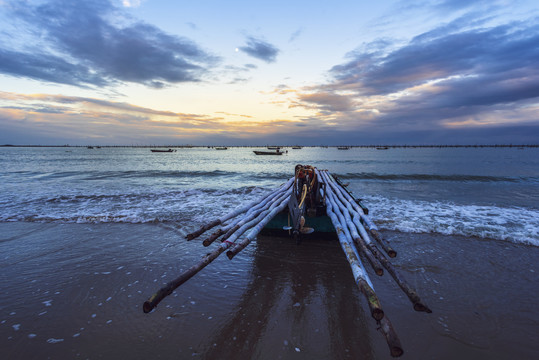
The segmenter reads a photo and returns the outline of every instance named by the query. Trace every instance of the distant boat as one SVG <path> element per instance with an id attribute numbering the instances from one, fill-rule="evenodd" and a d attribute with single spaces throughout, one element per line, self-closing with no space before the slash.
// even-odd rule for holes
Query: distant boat
<path id="1" fill-rule="evenodd" d="M 269 150 L 280 150 L 280 147 L 270 146 L 266 148 Z"/>
<path id="2" fill-rule="evenodd" d="M 302 149 L 302 147 L 300 146 L 292 146 L 292 149 Z"/>
<path id="3" fill-rule="evenodd" d="M 94 149 L 94 147 L 92 146 L 87 146 L 88 149 Z"/>
<path id="4" fill-rule="evenodd" d="M 348 150 L 351 148 L 347 146 L 341 146 L 336 148 L 339 150 Z"/>
<path id="5" fill-rule="evenodd" d="M 151 152 L 164 153 L 169 153 L 177 151 L 169 148 L 168 150 L 156 149 L 151 149 Z"/>
<path id="6" fill-rule="evenodd" d="M 284 153 L 277 149 L 276 151 L 252 151 L 257 155 L 281 155 Z"/>
<path id="7" fill-rule="evenodd" d="M 386 146 L 382 147 L 378 147 L 375 149 L 380 150 L 387 150 L 390 148 Z"/>
<path id="8" fill-rule="evenodd" d="M 225 147 L 217 147 L 214 149 L 219 150 L 226 150 L 229 148 Z"/>

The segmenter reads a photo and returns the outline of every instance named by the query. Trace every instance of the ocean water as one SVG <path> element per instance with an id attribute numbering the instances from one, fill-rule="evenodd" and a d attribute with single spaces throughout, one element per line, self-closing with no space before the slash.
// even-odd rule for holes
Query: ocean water
<path id="1" fill-rule="evenodd" d="M 224 152 L 209 148 L 181 148 L 175 153 L 153 153 L 147 148 L 5 148 L 0 148 L 0 222 L 79 223 L 172 223 L 193 228 L 246 202 L 253 200 L 277 187 L 292 176 L 296 164 L 306 164 L 328 170 L 342 179 L 355 196 L 362 199 L 379 228 L 409 233 L 429 233 L 470 236 L 539 246 L 539 148 L 393 148 L 383 151 L 372 148 L 355 148 L 345 151 L 329 148 L 288 149 L 288 153 L 281 156 L 256 156 L 250 148 L 230 148 Z"/>
<path id="2" fill-rule="evenodd" d="M 387 150 L 355 148 L 345 151 L 329 148 L 290 149 L 283 156 L 256 156 L 251 148 L 230 148 L 224 152 L 208 148 L 185 148 L 173 153 L 151 153 L 148 148 L 46 148 L 0 147 L 0 358 L 5 359 L 193 359 L 390 359 L 386 343 L 370 313 L 337 240 L 305 239 L 299 246 L 289 238 L 261 236 L 230 261 L 223 255 L 163 300 L 155 311 L 144 315 L 141 304 L 161 287 L 198 262 L 219 244 L 205 249 L 199 240 L 185 241 L 184 236 L 209 221 L 268 193 L 293 176 L 296 164 L 312 165 L 338 176 L 370 210 L 370 217 L 399 254 L 391 261 L 434 313 L 418 313 L 388 274 L 378 277 L 366 266 L 387 318 L 392 322 L 404 349 L 403 359 L 477 359 L 502 360 L 539 358 L 537 301 L 539 264 L 539 148 L 394 148 Z"/>

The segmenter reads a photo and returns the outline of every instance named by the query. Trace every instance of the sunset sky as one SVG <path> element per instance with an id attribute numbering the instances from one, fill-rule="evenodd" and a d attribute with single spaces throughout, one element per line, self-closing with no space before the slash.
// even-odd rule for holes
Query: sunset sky
<path id="1" fill-rule="evenodd" d="M 431 144 L 538 144 L 539 135 L 539 1 L 456 0 L 424 1 L 279 1 L 61 0 L 0 0 L 0 144 L 83 145 L 152 145 L 159 144 L 232 145 L 299 144 L 304 145 Z"/>

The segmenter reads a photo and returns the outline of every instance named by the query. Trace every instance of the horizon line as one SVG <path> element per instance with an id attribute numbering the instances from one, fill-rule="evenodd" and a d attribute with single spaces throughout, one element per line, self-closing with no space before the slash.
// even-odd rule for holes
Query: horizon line
<path id="1" fill-rule="evenodd" d="M 84 145 L 71 145 L 67 144 L 61 145 L 50 145 L 28 144 L 23 145 L 9 144 L 2 144 L 0 147 L 76 147 L 121 148 L 206 148 L 223 147 L 244 148 L 279 147 L 283 148 L 292 147 L 297 147 L 314 148 L 318 147 L 327 148 L 331 147 L 368 148 L 381 148 L 385 147 L 390 148 L 438 148 L 453 147 L 453 148 L 466 147 L 539 147 L 539 144 L 419 144 L 415 145 L 409 144 L 379 144 L 357 145 L 348 145 L 344 144 L 340 145 L 274 145 L 270 144 L 262 145 L 192 145 L 188 144 L 182 145 L 101 145 L 90 144 Z"/>

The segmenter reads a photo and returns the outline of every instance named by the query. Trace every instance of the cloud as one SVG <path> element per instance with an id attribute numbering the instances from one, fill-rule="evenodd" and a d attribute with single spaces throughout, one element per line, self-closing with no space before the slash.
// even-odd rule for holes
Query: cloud
<path id="1" fill-rule="evenodd" d="M 249 115 L 229 113 L 224 111 L 218 111 L 215 116 L 165 111 L 133 105 L 128 103 L 85 97 L 43 94 L 23 94 L 0 91 L 0 123 L 3 130 L 0 134 L 0 144 L 8 143 L 13 144 L 85 144 L 89 142 L 102 144 L 163 143 L 180 143 L 186 139 L 198 139 L 200 144 L 208 144 L 209 139 L 229 138 L 234 139 L 255 139 L 262 134 L 269 135 L 284 132 L 295 127 L 296 121 L 278 119 L 266 121 L 256 120 Z M 217 145 L 223 141 L 215 141 Z"/>
<path id="2" fill-rule="evenodd" d="M 539 100 L 539 68 L 536 63 L 539 58 L 539 26 L 536 20 L 514 22 L 488 27 L 478 19 L 474 22 L 458 20 L 419 35 L 397 48 L 394 42 L 385 40 L 373 42 L 349 54 L 347 62 L 335 66 L 329 71 L 331 78 L 327 83 L 305 89 L 297 95 L 297 101 L 294 105 L 318 111 L 318 115 L 346 127 L 355 122 L 357 130 L 370 126 L 393 130 L 442 130 L 450 127 L 477 127 L 500 126 L 509 122 L 508 117 L 519 120 L 511 125 L 529 125 L 539 119 L 528 109 Z M 470 24 L 481 25 L 470 28 Z"/>
<path id="3" fill-rule="evenodd" d="M 333 93 L 323 92 L 318 92 L 311 94 L 300 94 L 299 98 L 302 102 L 314 104 L 328 112 L 335 112 L 350 111 L 354 109 L 353 105 L 349 97 Z"/>
<path id="4" fill-rule="evenodd" d="M 21 21 L 23 26 L 29 30 L 25 36 L 19 35 L 13 31 L 8 35 L 19 43 L 25 43 L 26 47 L 3 48 L 0 52 L 0 72 L 13 76 L 30 78 L 50 82 L 82 86 L 100 86 L 123 82 L 139 83 L 148 86 L 158 88 L 174 83 L 199 81 L 208 73 L 211 66 L 218 62 L 218 58 L 204 51 L 196 44 L 188 39 L 166 33 L 154 26 L 146 23 L 130 21 L 120 9 L 114 7 L 109 0 L 100 0 L 77 2 L 66 0 L 55 0 L 34 7 L 26 3 L 10 2 L 13 22 Z"/>
<path id="5" fill-rule="evenodd" d="M 301 28 L 300 28 L 290 35 L 289 42 L 293 42 L 303 33 L 303 29 Z"/>
<path id="6" fill-rule="evenodd" d="M 240 47 L 238 49 L 253 57 L 264 61 L 268 63 L 276 62 L 276 58 L 280 50 L 273 45 L 262 40 L 252 37 L 248 37 L 246 46 Z"/>
<path id="7" fill-rule="evenodd" d="M 141 4 L 142 0 L 122 0 L 122 3 L 124 7 L 139 7 Z"/>

